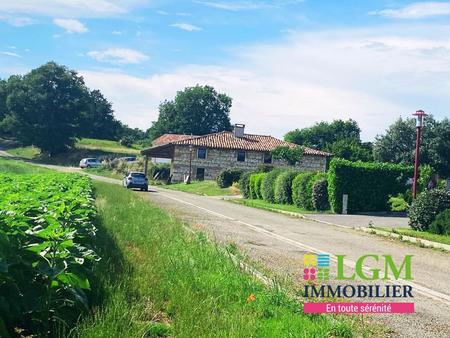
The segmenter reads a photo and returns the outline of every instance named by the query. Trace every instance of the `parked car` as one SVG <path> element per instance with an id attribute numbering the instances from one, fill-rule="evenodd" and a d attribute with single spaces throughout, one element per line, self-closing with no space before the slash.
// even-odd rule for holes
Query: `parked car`
<path id="1" fill-rule="evenodd" d="M 97 159 L 95 158 L 83 158 L 80 162 L 79 164 L 80 168 L 93 168 L 101 166 L 101 162 Z"/>
<path id="2" fill-rule="evenodd" d="M 148 179 L 144 173 L 140 172 L 130 172 L 124 177 L 123 184 L 127 189 L 136 188 L 143 190 L 148 191 Z"/>

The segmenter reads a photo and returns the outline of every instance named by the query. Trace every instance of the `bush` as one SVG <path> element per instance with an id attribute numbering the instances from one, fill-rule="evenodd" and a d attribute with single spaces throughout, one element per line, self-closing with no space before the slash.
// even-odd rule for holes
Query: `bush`
<path id="1" fill-rule="evenodd" d="M 294 179 L 292 183 L 292 198 L 293 202 L 297 207 L 302 208 L 309 210 L 313 210 L 312 199 L 312 188 L 313 178 L 315 175 L 315 173 L 309 172 L 305 172 L 297 175 Z"/>
<path id="2" fill-rule="evenodd" d="M 128 136 L 124 136 L 121 140 L 120 138 L 119 144 L 125 147 L 131 147 L 133 145 L 134 141 L 134 139 L 132 137 Z"/>
<path id="3" fill-rule="evenodd" d="M 238 182 L 242 174 L 242 170 L 230 169 L 223 169 L 219 174 L 216 179 L 217 185 L 221 188 L 226 188 L 231 186 L 234 182 Z"/>
<path id="4" fill-rule="evenodd" d="M 427 231 L 438 214 L 443 211 L 450 208 L 450 190 L 440 189 L 434 189 L 425 191 L 417 196 L 416 200 L 414 200 L 409 210 L 410 225 L 412 229 L 422 231 Z"/>
<path id="5" fill-rule="evenodd" d="M 273 165 L 265 164 L 259 164 L 257 168 L 257 172 L 261 172 L 266 173 L 272 171 L 275 167 Z"/>
<path id="6" fill-rule="evenodd" d="M 276 203 L 283 204 L 292 204 L 292 182 L 298 173 L 298 172 L 291 170 L 287 170 L 278 175 L 275 181 L 274 195 L 274 199 Z"/>
<path id="7" fill-rule="evenodd" d="M 330 208 L 328 198 L 328 182 L 326 177 L 318 176 L 316 174 L 316 178 L 313 182 L 312 193 L 312 204 L 314 209 L 324 211 L 322 210 L 327 210 Z"/>
<path id="8" fill-rule="evenodd" d="M 398 194 L 397 196 L 393 196 L 389 198 L 389 202 L 391 211 L 396 212 L 403 212 L 408 210 L 409 209 L 409 205 L 408 203 L 402 195 L 403 194 Z"/>
<path id="9" fill-rule="evenodd" d="M 442 235 L 450 235 L 450 209 L 446 209 L 446 210 L 437 215 L 436 219 L 431 223 L 430 228 L 430 232 Z"/>
<path id="10" fill-rule="evenodd" d="M 261 193 L 263 200 L 270 203 L 274 203 L 275 199 L 274 198 L 274 191 L 275 181 L 278 176 L 283 170 L 278 168 L 273 170 L 266 174 L 262 181 L 261 186 Z"/>
<path id="11" fill-rule="evenodd" d="M 336 158 L 331 161 L 328 179 L 328 185 L 329 199 L 332 210 L 339 213 L 342 212 L 342 198 L 343 194 L 348 194 L 348 212 L 369 211 L 386 211 L 390 210 L 388 201 L 390 196 L 394 196 L 400 193 L 404 193 L 408 188 L 406 184 L 408 178 L 412 176 L 413 172 L 413 167 L 396 164 L 379 163 L 353 162 Z"/>
<path id="12" fill-rule="evenodd" d="M 241 177 L 238 182 L 240 191 L 244 199 L 245 198 L 250 198 L 250 178 L 252 174 L 252 172 L 246 172 L 242 174 Z"/>
<path id="13" fill-rule="evenodd" d="M 266 174 L 267 173 L 253 173 L 250 177 L 250 198 L 255 199 L 262 199 L 261 190 L 261 184 Z"/>

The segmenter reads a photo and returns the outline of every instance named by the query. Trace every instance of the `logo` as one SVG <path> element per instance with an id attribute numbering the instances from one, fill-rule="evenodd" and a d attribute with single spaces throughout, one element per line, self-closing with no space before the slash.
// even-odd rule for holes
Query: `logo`
<path id="1" fill-rule="evenodd" d="M 400 299 L 413 298 L 412 287 L 404 282 L 413 279 L 411 266 L 412 255 L 406 255 L 400 264 L 396 264 L 391 255 L 384 255 L 368 254 L 361 256 L 353 263 L 345 262 L 346 255 L 332 255 L 328 253 L 306 253 L 303 257 L 303 280 L 307 282 L 304 287 L 304 297 L 311 299 L 326 298 L 359 299 L 363 298 L 374 299 L 381 298 L 385 299 L 390 298 Z M 309 303 L 305 302 L 304 309 L 306 313 L 349 313 L 348 311 L 352 313 L 361 313 L 369 311 L 373 313 L 409 313 L 414 312 L 414 303 L 387 302 L 381 303 Z M 395 280 L 404 279 L 401 283 L 395 285 Z M 340 284 L 350 280 L 353 284 Z M 365 281 L 371 281 L 371 284 L 364 284 Z M 332 261 L 336 263 L 335 269 L 332 265 Z M 353 306 L 350 310 L 346 310 L 349 306 Z M 333 281 L 329 282 L 331 274 Z M 381 281 L 382 285 L 375 282 Z M 364 265 L 369 263 L 371 267 Z"/>

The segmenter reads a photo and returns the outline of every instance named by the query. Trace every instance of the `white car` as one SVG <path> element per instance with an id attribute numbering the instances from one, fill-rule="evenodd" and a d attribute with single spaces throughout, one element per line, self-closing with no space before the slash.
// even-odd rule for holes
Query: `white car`
<path id="1" fill-rule="evenodd" d="M 94 168 L 99 167 L 101 166 L 101 162 L 98 159 L 94 158 L 83 158 L 80 162 L 79 164 L 80 168 Z"/>
<path id="2" fill-rule="evenodd" d="M 145 174 L 146 173 L 138 172 L 129 172 L 124 178 L 123 183 L 124 187 L 128 189 L 137 188 L 141 190 L 148 191 L 148 179 Z"/>

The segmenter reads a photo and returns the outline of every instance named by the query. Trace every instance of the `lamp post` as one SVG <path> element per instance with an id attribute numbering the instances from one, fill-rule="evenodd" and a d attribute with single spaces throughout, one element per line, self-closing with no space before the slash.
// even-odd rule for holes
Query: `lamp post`
<path id="1" fill-rule="evenodd" d="M 412 115 L 417 117 L 416 118 L 416 139 L 415 162 L 414 168 L 413 191 L 413 197 L 415 200 L 417 193 L 417 182 L 419 175 L 420 150 L 420 145 L 422 129 L 424 124 L 424 117 L 428 115 L 422 110 L 418 110 Z"/>

